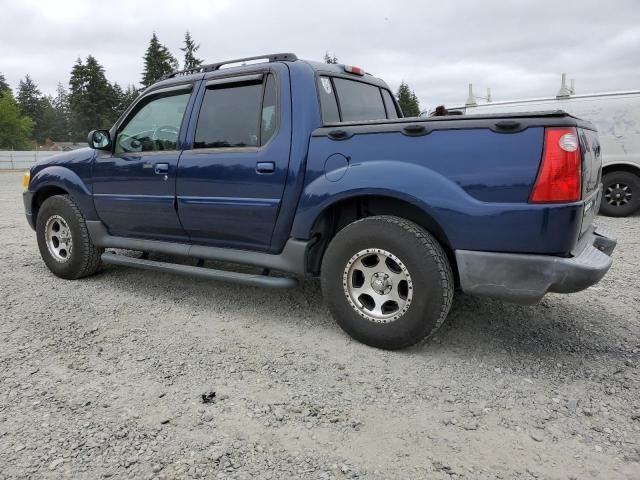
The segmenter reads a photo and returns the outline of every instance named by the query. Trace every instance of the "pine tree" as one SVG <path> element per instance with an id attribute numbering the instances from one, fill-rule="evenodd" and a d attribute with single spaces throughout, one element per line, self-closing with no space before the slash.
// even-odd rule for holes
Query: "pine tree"
<path id="1" fill-rule="evenodd" d="M 51 99 L 51 104 L 53 108 L 53 124 L 47 136 L 54 141 L 71 141 L 70 112 L 68 94 L 61 83 L 58 83 L 55 97 Z"/>
<path id="2" fill-rule="evenodd" d="M 124 92 L 122 97 L 120 103 L 123 107 L 120 113 L 121 114 L 137 99 L 140 94 L 140 92 L 134 85 L 130 84 Z"/>
<path id="3" fill-rule="evenodd" d="M 4 90 L 0 98 L 0 149 L 17 150 L 26 149 L 30 149 L 30 142 L 33 126 L 33 121 L 28 117 L 22 115 L 19 107 L 10 91 Z"/>
<path id="4" fill-rule="evenodd" d="M 120 117 L 124 112 L 133 102 L 137 98 L 139 94 L 138 90 L 132 85 L 129 85 L 126 90 L 123 90 L 118 83 L 114 83 L 113 86 L 115 101 L 114 107 L 113 107 L 116 118 Z"/>
<path id="5" fill-rule="evenodd" d="M 143 86 L 148 87 L 164 75 L 178 69 L 178 62 L 168 49 L 168 48 L 160 43 L 157 36 L 154 31 L 148 47 L 144 56 L 144 69 L 142 81 Z"/>
<path id="6" fill-rule="evenodd" d="M 328 64 L 338 64 L 339 62 L 338 58 L 334 55 L 330 55 L 328 51 L 326 51 L 324 57 L 324 62 Z"/>
<path id="7" fill-rule="evenodd" d="M 0 94 L 1 96 L 3 92 L 8 91 L 12 93 L 10 86 L 6 80 L 4 75 L 0 73 Z"/>
<path id="8" fill-rule="evenodd" d="M 123 107 L 121 103 L 124 95 L 124 92 L 120 86 L 116 81 L 112 86 L 113 92 L 114 97 L 115 101 L 112 107 L 114 114 L 118 116 L 123 111 Z"/>
<path id="9" fill-rule="evenodd" d="M 408 85 L 403 81 L 400 86 L 396 95 L 398 102 L 405 117 L 417 117 L 420 113 L 419 101 L 414 91 L 411 90 Z"/>
<path id="10" fill-rule="evenodd" d="M 17 97 L 17 102 L 22 115 L 31 118 L 34 123 L 33 133 L 36 141 L 40 143 L 44 142 L 45 136 L 45 123 L 43 117 L 46 106 L 46 104 L 40 91 L 34 81 L 27 74 L 24 79 L 19 82 Z"/>
<path id="11" fill-rule="evenodd" d="M 195 56 L 195 52 L 201 47 L 195 43 L 192 38 L 188 30 L 185 34 L 185 47 L 180 49 L 180 50 L 184 52 L 184 63 L 183 68 L 186 70 L 196 68 L 203 64 L 203 60 Z"/>
<path id="12" fill-rule="evenodd" d="M 45 144 L 47 138 L 61 140 L 65 137 L 59 137 L 57 133 L 58 127 L 58 123 L 57 112 L 54 106 L 54 98 L 51 96 L 44 96 L 41 100 L 42 111 L 37 126 L 39 132 L 34 135 L 39 144 Z"/>
<path id="13" fill-rule="evenodd" d="M 79 141 L 85 138 L 89 130 L 96 128 L 109 128 L 114 122 L 116 115 L 113 108 L 116 102 L 113 86 L 108 82 L 105 76 L 104 69 L 93 56 L 89 55 L 84 64 L 79 58 L 72 69 L 70 81 L 69 105 L 70 109 L 72 138 Z"/>

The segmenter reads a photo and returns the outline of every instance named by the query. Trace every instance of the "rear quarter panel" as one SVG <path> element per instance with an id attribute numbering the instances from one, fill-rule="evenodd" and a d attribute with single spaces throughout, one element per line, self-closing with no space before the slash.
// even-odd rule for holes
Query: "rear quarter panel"
<path id="1" fill-rule="evenodd" d="M 421 208 L 441 227 L 453 249 L 556 254 L 571 252 L 578 238 L 582 221 L 582 203 L 550 205 L 532 205 L 527 203 L 541 160 L 544 128 L 532 127 L 518 133 L 497 133 L 489 129 L 437 130 L 421 137 L 409 137 L 398 132 L 353 135 L 349 140 L 336 141 L 324 136 L 312 136 L 309 152 L 306 181 L 292 235 L 298 238 L 308 238 L 312 225 L 324 209 L 337 201 L 356 195 L 386 195 L 407 201 Z M 348 157 L 348 166 L 339 181 L 330 181 L 340 175 L 327 175 L 326 158 L 337 153 Z"/>

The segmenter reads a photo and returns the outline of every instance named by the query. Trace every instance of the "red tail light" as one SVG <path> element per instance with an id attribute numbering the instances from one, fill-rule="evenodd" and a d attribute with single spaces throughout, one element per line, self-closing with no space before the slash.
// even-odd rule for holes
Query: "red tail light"
<path id="1" fill-rule="evenodd" d="M 575 128 L 564 127 L 546 128 L 544 142 L 542 161 L 534 187 L 529 200 L 530 203 L 561 203 L 578 201 L 581 197 L 581 157 L 578 136 Z"/>

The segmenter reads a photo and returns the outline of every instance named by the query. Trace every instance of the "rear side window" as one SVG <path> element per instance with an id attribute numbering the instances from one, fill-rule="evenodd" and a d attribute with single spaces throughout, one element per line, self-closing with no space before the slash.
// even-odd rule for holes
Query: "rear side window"
<path id="1" fill-rule="evenodd" d="M 272 75 L 267 75 L 265 81 L 257 80 L 248 82 L 216 84 L 207 87 L 201 108 L 196 129 L 194 144 L 194 149 L 207 148 L 256 147 L 264 144 L 273 136 L 277 126 L 277 97 L 275 81 Z"/>
<path id="2" fill-rule="evenodd" d="M 398 115 L 395 104 L 388 90 L 384 89 L 381 89 L 383 99 L 385 108 L 386 108 L 387 118 L 392 119 L 397 119 Z"/>
<path id="3" fill-rule="evenodd" d="M 372 120 L 381 119 L 386 119 L 387 117 L 380 90 L 377 86 L 355 81 L 339 78 L 333 78 L 334 83 L 340 105 L 340 110 L 343 122 Z"/>
<path id="4" fill-rule="evenodd" d="M 318 87 L 321 104 L 322 115 L 324 123 L 336 123 L 340 122 L 340 117 L 336 98 L 331 79 L 323 76 L 318 79 Z"/>

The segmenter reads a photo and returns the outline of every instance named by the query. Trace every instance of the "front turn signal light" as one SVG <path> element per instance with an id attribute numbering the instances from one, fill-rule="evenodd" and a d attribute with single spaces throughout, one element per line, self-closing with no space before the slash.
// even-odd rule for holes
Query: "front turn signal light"
<path id="1" fill-rule="evenodd" d="M 28 171 L 24 173 L 23 180 L 23 188 L 26 189 L 28 188 L 30 180 L 30 172 Z"/>

